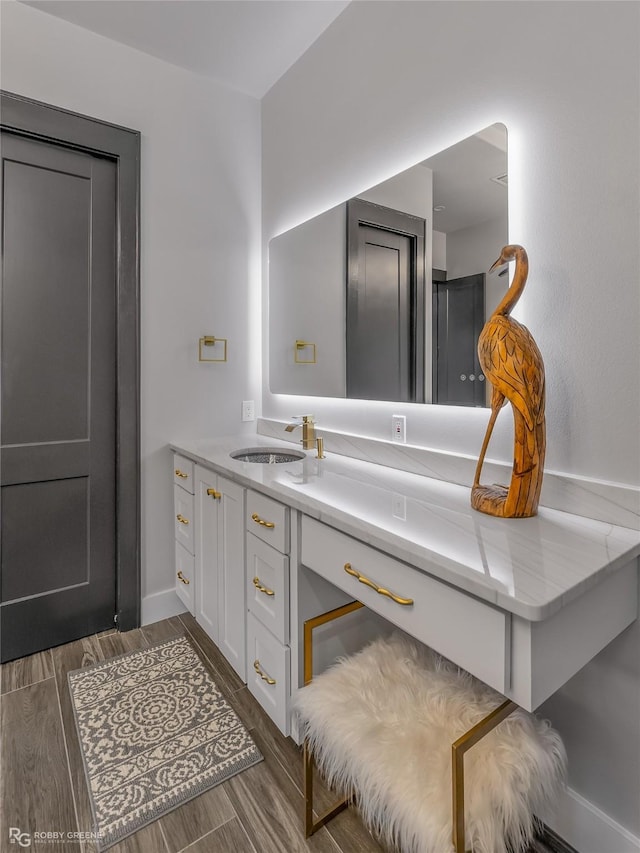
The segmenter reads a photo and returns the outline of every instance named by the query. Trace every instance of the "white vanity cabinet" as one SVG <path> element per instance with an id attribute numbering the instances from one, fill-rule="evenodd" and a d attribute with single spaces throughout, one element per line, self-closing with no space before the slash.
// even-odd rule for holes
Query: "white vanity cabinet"
<path id="1" fill-rule="evenodd" d="M 175 591 L 189 612 L 194 613 L 195 564 L 194 555 L 194 533 L 195 523 L 194 500 L 194 467 L 193 462 L 175 453 L 173 457 L 174 479 L 173 491 L 174 505 Z"/>
<path id="2" fill-rule="evenodd" d="M 247 687 L 284 734 L 289 734 L 290 657 L 289 638 L 289 590 L 290 512 L 289 508 L 259 493 L 249 490 L 247 496 L 246 527 L 246 560 L 247 638 Z"/>
<path id="3" fill-rule="evenodd" d="M 290 719 L 291 695 L 303 684 L 303 623 L 356 597 L 367 606 L 314 632 L 314 672 L 321 672 L 337 656 L 353 653 L 372 637 L 399 627 L 530 711 L 535 710 L 638 617 L 638 563 L 640 536 L 638 530 L 542 507 L 536 518 L 513 520 L 492 519 L 470 509 L 468 487 L 333 454 L 322 460 L 310 455 L 294 463 L 262 465 L 235 459 L 236 437 L 212 442 L 188 442 L 174 445 L 176 591 L 283 733 L 296 737 L 296 723 Z M 268 448 L 275 440 L 258 437 L 252 440 Z"/>
<path id="4" fill-rule="evenodd" d="M 246 605 L 244 582 L 245 551 L 244 546 L 244 489 L 235 483 L 203 467 L 195 465 L 196 546 L 195 551 L 195 618 L 222 652 L 242 680 L 246 682 Z"/>

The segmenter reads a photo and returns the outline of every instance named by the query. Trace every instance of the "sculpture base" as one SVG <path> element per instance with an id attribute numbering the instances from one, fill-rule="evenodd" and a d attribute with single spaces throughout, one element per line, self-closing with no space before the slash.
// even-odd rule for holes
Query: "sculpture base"
<path id="1" fill-rule="evenodd" d="M 537 500 L 534 506 L 523 506 L 511 508 L 508 501 L 509 493 L 509 488 L 498 484 L 488 486 L 478 485 L 473 487 L 471 493 L 471 507 L 488 515 L 505 518 L 525 518 L 535 516 L 537 512 Z"/>

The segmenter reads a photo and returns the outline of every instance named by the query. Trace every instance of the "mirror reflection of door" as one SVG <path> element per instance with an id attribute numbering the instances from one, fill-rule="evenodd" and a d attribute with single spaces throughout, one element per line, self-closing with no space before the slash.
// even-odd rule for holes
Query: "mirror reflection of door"
<path id="1" fill-rule="evenodd" d="M 425 220 L 408 214 L 358 199 L 352 199 L 347 206 L 347 251 L 346 388 L 348 398 L 410 402 L 424 402 L 424 268 Z"/>
<path id="2" fill-rule="evenodd" d="M 484 324 L 485 304 L 485 275 L 481 273 L 445 281 L 433 281 L 433 403 L 467 406 L 484 406 L 486 398 L 486 383 L 478 360 L 477 341 Z"/>

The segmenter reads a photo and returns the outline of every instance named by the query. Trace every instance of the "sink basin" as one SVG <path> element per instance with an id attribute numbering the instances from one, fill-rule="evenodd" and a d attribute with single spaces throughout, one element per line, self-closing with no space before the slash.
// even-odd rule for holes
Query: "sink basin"
<path id="1" fill-rule="evenodd" d="M 305 454 L 299 451 L 293 450 L 283 450 L 279 448 L 261 447 L 254 447 L 237 450 L 231 453 L 230 456 L 235 459 L 240 461 L 265 464 L 287 463 L 288 462 L 298 461 L 305 458 Z"/>

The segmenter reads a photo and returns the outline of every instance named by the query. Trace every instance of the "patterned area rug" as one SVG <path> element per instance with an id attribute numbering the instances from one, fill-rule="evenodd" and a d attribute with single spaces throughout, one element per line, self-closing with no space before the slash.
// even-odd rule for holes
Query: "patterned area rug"
<path id="1" fill-rule="evenodd" d="M 169 811 L 262 760 L 262 756 L 244 726 L 224 698 L 186 638 L 181 637 L 69 673 L 69 685 L 83 757 L 100 851 L 104 850 Z"/>

